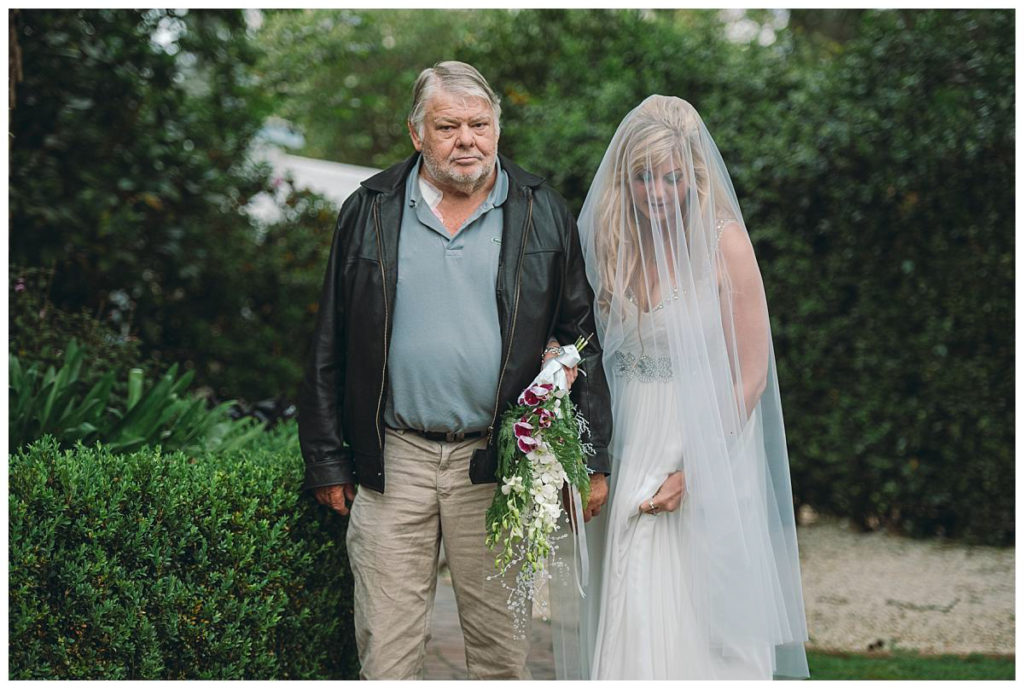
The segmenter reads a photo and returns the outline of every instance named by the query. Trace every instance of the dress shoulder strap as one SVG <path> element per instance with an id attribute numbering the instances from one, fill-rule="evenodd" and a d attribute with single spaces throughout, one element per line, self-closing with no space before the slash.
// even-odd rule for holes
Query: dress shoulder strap
<path id="1" fill-rule="evenodd" d="M 714 250 L 717 252 L 718 247 L 721 235 L 723 231 L 725 226 L 731 219 L 725 218 L 718 218 L 716 222 L 714 240 Z"/>

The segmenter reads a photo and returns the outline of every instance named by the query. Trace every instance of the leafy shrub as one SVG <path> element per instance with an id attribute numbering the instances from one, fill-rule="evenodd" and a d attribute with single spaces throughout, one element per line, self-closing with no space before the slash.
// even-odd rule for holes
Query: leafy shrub
<path id="1" fill-rule="evenodd" d="M 1014 137 L 1014 14 L 1006 11 L 867 11 L 861 19 L 858 34 L 816 72 L 807 71 L 780 104 L 751 105 L 752 118 L 775 110 L 756 140 L 731 138 L 735 159 L 748 162 L 736 170 L 735 179 L 762 268 L 771 311 L 796 494 L 801 501 L 849 517 L 865 528 L 891 527 L 916 535 L 942 534 L 1007 545 L 1014 541 Z"/>
<path id="2" fill-rule="evenodd" d="M 124 455 L 82 446 L 63 451 L 48 437 L 11 456 L 9 480 L 9 669 L 11 679 L 287 679 L 354 678 L 357 668 L 351 625 L 351 584 L 342 535 L 343 520 L 299 493 L 302 475 L 293 421 L 272 433 L 261 449 L 214 455 L 167 454 L 149 448 Z"/>
<path id="3" fill-rule="evenodd" d="M 257 193 L 275 191 L 269 166 L 252 163 L 252 142 L 267 113 L 266 92 L 252 72 L 257 52 L 241 10 L 60 10 L 21 10 L 12 21 L 12 39 L 20 45 L 24 77 L 11 112 L 10 253 L 17 265 L 56 267 L 48 292 L 51 303 L 70 315 L 85 312 L 138 340 L 142 354 L 165 366 L 174 361 L 196 371 L 197 383 L 213 388 L 217 397 L 257 400 L 279 394 L 294 395 L 315 315 L 316 301 L 337 208 L 320 196 L 295 190 L 280 195 L 284 219 L 270 228 L 261 227 L 245 210 Z"/>
<path id="4" fill-rule="evenodd" d="M 208 410 L 204 399 L 189 399 L 184 394 L 194 375 L 192 370 L 178 377 L 176 363 L 145 391 L 142 369 L 133 369 L 128 373 L 127 397 L 123 410 L 110 397 L 116 374 L 109 371 L 85 391 L 83 367 L 85 352 L 73 339 L 67 347 L 64 364 L 58 369 L 49 366 L 44 372 L 38 362 L 24 369 L 17 355 L 9 357 L 10 411 L 10 445 L 17 447 L 48 434 L 55 435 L 64 445 L 78 441 L 90 442 L 99 439 L 110 451 L 123 451 L 140 447 L 145 444 L 159 444 L 169 450 L 178 449 L 228 451 L 245 446 L 263 432 L 261 425 L 249 419 L 233 420 L 227 414 L 233 402 L 226 402 Z"/>
<path id="5" fill-rule="evenodd" d="M 9 352 L 25 363 L 39 363 L 43 369 L 49 366 L 60 367 L 65 359 L 67 343 L 74 339 L 90 352 L 90 366 L 81 372 L 83 382 L 90 384 L 97 382 L 104 373 L 139 368 L 147 374 L 154 363 L 142 356 L 138 339 L 129 335 L 124 335 L 107 322 L 101 321 L 85 310 L 74 312 L 65 311 L 52 302 L 49 295 L 54 279 L 54 269 L 11 265 L 8 272 L 9 282 L 8 296 Z M 122 402 L 127 398 L 126 380 L 116 379 L 112 391 L 112 398 Z"/>

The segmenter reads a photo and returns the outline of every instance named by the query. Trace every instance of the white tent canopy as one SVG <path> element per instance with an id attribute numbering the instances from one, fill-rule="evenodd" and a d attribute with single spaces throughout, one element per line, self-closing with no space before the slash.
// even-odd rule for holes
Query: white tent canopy
<path id="1" fill-rule="evenodd" d="M 287 174 L 291 174 L 296 188 L 314 191 L 335 202 L 339 209 L 344 200 L 357 189 L 361 181 L 377 173 L 378 169 L 358 166 L 292 155 L 275 146 L 266 145 L 258 147 L 256 157 L 272 164 L 274 178 L 283 180 Z M 267 193 L 256 196 L 248 207 L 250 215 L 259 221 L 268 224 L 279 220 L 281 216 L 273 196 Z"/>

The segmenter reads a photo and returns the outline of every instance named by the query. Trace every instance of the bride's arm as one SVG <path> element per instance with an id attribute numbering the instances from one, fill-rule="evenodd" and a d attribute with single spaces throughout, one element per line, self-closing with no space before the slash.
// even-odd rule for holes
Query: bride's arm
<path id="1" fill-rule="evenodd" d="M 737 222 L 729 222 L 723 227 L 719 241 L 719 284 L 723 324 L 736 390 L 737 406 L 742 401 L 741 413 L 744 421 L 757 405 L 766 386 L 770 349 L 770 327 L 763 284 L 748 233 Z"/>

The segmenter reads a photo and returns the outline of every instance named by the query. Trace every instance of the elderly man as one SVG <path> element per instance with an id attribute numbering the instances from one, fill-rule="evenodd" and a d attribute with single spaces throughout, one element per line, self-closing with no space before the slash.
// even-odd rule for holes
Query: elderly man
<path id="1" fill-rule="evenodd" d="M 500 104 L 486 80 L 470 64 L 445 61 L 422 72 L 415 84 L 408 128 L 416 154 L 366 181 L 344 204 L 336 225 L 309 362 L 299 401 L 300 440 L 306 465 L 306 489 L 348 519 L 347 545 L 355 583 L 355 623 L 362 678 L 421 678 L 437 576 L 439 542 L 443 538 L 465 639 L 468 671 L 471 678 L 526 678 L 527 641 L 514 631 L 506 586 L 494 573 L 494 555 L 485 545 L 485 513 L 492 499 L 497 463 L 495 428 L 500 416 L 559 345 L 594 331 L 591 299 L 574 220 L 560 197 L 541 180 L 498 154 Z M 610 407 L 599 347 L 592 339 L 571 396 L 593 428 L 592 489 L 585 519 L 598 512 L 605 500 Z"/>

